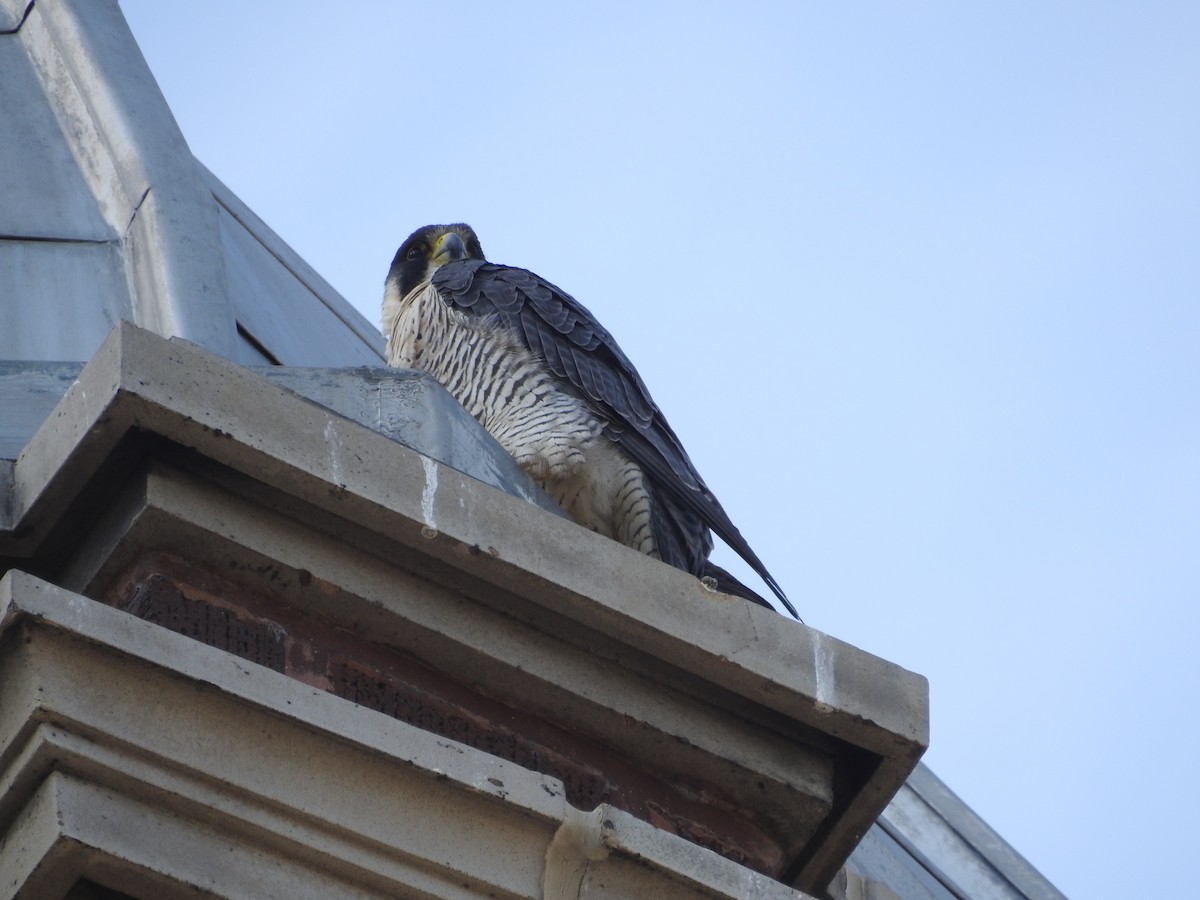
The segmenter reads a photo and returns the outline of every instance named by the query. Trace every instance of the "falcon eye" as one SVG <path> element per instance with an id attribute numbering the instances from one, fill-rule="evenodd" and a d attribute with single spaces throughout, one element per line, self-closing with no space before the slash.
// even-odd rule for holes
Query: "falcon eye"
<path id="1" fill-rule="evenodd" d="M 407 260 L 414 260 L 419 258 L 422 254 L 422 247 L 419 245 L 413 247 L 407 252 L 406 257 Z"/>

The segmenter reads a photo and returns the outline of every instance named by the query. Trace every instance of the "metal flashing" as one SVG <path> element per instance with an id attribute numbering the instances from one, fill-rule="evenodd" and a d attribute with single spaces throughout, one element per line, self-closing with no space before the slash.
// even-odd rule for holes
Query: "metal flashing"
<path id="1" fill-rule="evenodd" d="M 14 34 L 19 30 L 33 5 L 33 0 L 0 0 L 0 36 Z"/>
<path id="2" fill-rule="evenodd" d="M 197 162 L 201 173 L 221 208 L 238 223 L 301 284 L 322 302 L 337 319 L 374 353 L 369 365 L 384 361 L 383 337 L 376 325 L 370 322 L 281 238 L 214 174 L 201 163 Z M 349 365 L 349 360 L 339 359 L 337 365 Z"/>
<path id="3" fill-rule="evenodd" d="M 919 764 L 881 816 L 879 826 L 901 846 L 915 863 L 919 864 L 954 891 L 956 896 L 1002 900 L 1065 900 L 1065 896 L 981 819 L 926 766 Z"/>
<path id="4" fill-rule="evenodd" d="M 0 208 L 0 313 L 12 326 L 0 333 L 0 358 L 30 360 L 88 360 L 117 320 L 129 320 L 164 337 L 183 337 L 239 362 L 323 366 L 351 366 L 382 363 L 383 336 L 191 154 L 116 4 L 64 0 L 30 6 L 20 30 L 0 40 L 0 106 L 10 126 L 0 132 L 0 189 L 8 201 Z"/>

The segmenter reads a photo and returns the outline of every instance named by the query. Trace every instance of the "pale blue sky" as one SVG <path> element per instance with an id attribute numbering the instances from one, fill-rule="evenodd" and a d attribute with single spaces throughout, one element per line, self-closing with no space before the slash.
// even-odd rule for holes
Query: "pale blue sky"
<path id="1" fill-rule="evenodd" d="M 1193 3 L 881 3 L 439 4 L 123 0 L 122 6 L 195 154 L 376 324 L 383 279 L 398 242 L 422 223 L 465 220 L 476 226 L 490 259 L 535 269 L 589 305 L 634 361 L 706 479 L 811 625 L 931 678 L 933 770 L 1070 897 L 1172 896 L 1195 839 L 1200 552 L 1200 5 Z"/>

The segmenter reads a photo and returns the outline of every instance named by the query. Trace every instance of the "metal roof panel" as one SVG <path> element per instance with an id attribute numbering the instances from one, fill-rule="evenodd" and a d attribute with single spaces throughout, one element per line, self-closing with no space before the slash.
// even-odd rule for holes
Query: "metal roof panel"
<path id="1" fill-rule="evenodd" d="M 238 223 L 299 282 L 318 298 L 345 327 L 356 335 L 372 350 L 370 364 L 384 360 L 384 341 L 378 326 L 367 319 L 354 307 L 305 260 L 260 218 L 216 176 L 197 160 L 197 165 L 217 202 Z"/>
<path id="2" fill-rule="evenodd" d="M 0 137 L 0 236 L 102 241 L 115 239 L 118 235 L 106 221 L 79 168 L 52 108 L 44 99 L 42 84 L 16 35 L 0 36 L 0 107 L 4 120 Z"/>
<path id="3" fill-rule="evenodd" d="M 323 300 L 268 251 L 254 235 L 222 208 L 219 215 L 219 228 L 230 294 L 238 323 L 248 332 L 281 364 L 299 366 L 336 366 L 378 364 L 381 360 L 377 352 L 346 326 Z"/>
<path id="4" fill-rule="evenodd" d="M 88 360 L 119 320 L 132 320 L 128 283 L 119 244 L 42 241 L 0 240 L 0 308 L 4 320 L 0 332 L 0 359 L 49 360 Z"/>

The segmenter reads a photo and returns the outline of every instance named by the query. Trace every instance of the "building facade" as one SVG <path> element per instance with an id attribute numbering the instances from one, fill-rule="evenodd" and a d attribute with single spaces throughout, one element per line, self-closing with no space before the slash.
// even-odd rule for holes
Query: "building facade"
<path id="1" fill-rule="evenodd" d="M 696 579 L 570 524 L 439 385 L 419 373 L 383 369 L 381 335 L 192 156 L 114 0 L 0 0 L 0 604 L 0 895 L 26 898 L 295 897 L 610 897 L 1049 898 L 1061 896 L 918 761 L 929 740 L 925 679 L 815 630 L 703 588 Z"/>

